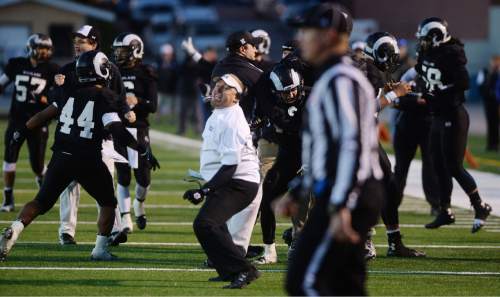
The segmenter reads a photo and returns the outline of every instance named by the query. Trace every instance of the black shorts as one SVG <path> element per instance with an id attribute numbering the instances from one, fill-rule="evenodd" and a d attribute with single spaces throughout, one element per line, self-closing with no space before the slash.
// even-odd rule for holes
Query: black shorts
<path id="1" fill-rule="evenodd" d="M 40 190 L 35 198 L 39 202 L 42 207 L 42 214 L 51 209 L 60 195 L 72 181 L 77 181 L 98 203 L 102 207 L 116 207 L 117 201 L 115 196 L 112 177 L 101 156 L 91 158 L 71 155 L 55 151 L 48 165 L 44 180 Z"/>
<path id="2" fill-rule="evenodd" d="M 137 184 L 145 188 L 149 187 L 151 180 L 151 170 L 148 161 L 144 157 L 138 156 L 138 168 L 134 169 L 134 174 Z M 123 186 L 129 186 L 131 182 L 131 168 L 129 164 L 116 162 L 115 166 L 117 170 L 118 183 Z M 149 128 L 137 128 L 137 141 L 138 143 L 149 147 L 150 142 L 149 137 Z M 127 147 L 123 146 L 116 142 L 114 142 L 114 146 L 115 150 L 123 156 L 128 159 Z"/>
<path id="3" fill-rule="evenodd" d="M 27 140 L 30 160 L 33 171 L 42 174 L 43 169 L 45 153 L 49 131 L 48 130 L 48 126 L 42 126 L 42 127 L 27 131 L 26 135 L 17 142 L 12 141 L 14 133 L 20 130 L 24 127 L 25 123 L 9 120 L 9 121 L 4 138 L 5 149 L 4 154 L 4 159 L 5 163 L 17 163 L 19 152 L 25 140 Z"/>

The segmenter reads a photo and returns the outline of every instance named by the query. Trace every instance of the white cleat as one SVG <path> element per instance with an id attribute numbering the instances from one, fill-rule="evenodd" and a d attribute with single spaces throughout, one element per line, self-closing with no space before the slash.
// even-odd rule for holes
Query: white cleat
<path id="1" fill-rule="evenodd" d="M 15 208 L 14 205 L 15 204 L 7 204 L 9 205 L 4 205 L 1 207 L 0 208 L 0 212 L 13 212 Z"/>
<path id="2" fill-rule="evenodd" d="M 15 234 L 15 232 L 13 228 L 9 227 L 5 229 L 0 238 L 0 262 L 1 262 L 5 261 L 8 254 L 17 240 L 18 234 Z"/>
<path id="3" fill-rule="evenodd" d="M 265 251 L 263 255 L 255 260 L 254 264 L 260 265 L 264 265 L 277 263 L 277 255 L 276 248 L 275 244 L 269 244 L 271 245 L 266 244 L 265 247 Z"/>
<path id="4" fill-rule="evenodd" d="M 371 238 L 369 239 L 367 239 L 365 243 L 365 260 L 367 261 L 376 258 L 376 249 L 374 244 Z"/>
<path id="5" fill-rule="evenodd" d="M 122 231 L 124 231 L 128 234 L 132 233 L 133 231 L 133 224 L 130 213 L 128 213 L 123 215 L 122 214 L 121 221 L 122 227 Z"/>
<path id="6" fill-rule="evenodd" d="M 113 261 L 117 259 L 117 256 L 114 255 L 109 252 L 108 250 L 104 249 L 98 249 L 94 248 L 92 251 L 91 256 L 91 260 L 96 261 Z"/>

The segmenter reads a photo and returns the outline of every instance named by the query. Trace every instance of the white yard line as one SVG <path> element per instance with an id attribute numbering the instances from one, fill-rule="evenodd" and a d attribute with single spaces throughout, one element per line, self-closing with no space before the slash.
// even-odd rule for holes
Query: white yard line
<path id="1" fill-rule="evenodd" d="M 44 271 L 144 271 L 167 272 L 215 272 L 215 269 L 185 268 L 167 268 L 145 267 L 41 267 L 19 266 L 11 266 L 9 267 L 0 267 L 0 270 L 23 271 L 23 270 Z M 465 276 L 500 276 L 500 272 L 478 271 L 408 271 L 372 270 L 367 271 L 372 274 L 395 275 L 442 275 Z M 284 269 L 262 269 L 259 271 L 266 273 L 283 273 L 287 271 Z"/>
<path id="2" fill-rule="evenodd" d="M 500 249 L 500 245 L 437 245 L 433 244 L 427 245 L 413 245 L 412 243 L 411 247 L 422 248 L 449 249 Z M 177 246 L 190 247 L 199 246 L 199 243 L 188 242 L 184 243 L 178 242 L 127 242 L 120 245 L 141 246 Z M 57 245 L 60 244 L 56 241 L 21 241 L 16 244 L 33 245 L 42 245 L 51 244 Z M 78 242 L 79 245 L 93 245 L 96 243 L 93 241 L 91 242 Z M 384 248 L 388 247 L 387 244 L 377 244 L 374 246 Z M 281 247 L 287 247 L 287 244 L 276 244 L 276 246 Z"/>
<path id="3" fill-rule="evenodd" d="M 191 226 L 193 222 L 149 222 L 148 220 L 148 225 L 153 226 Z M 451 225 L 440 227 L 446 229 L 470 229 L 472 224 L 455 224 Z M 59 225 L 61 221 L 47 220 L 39 220 L 34 222 L 31 224 L 50 225 Z M 400 228 L 424 228 L 424 224 L 400 224 Z M 488 230 L 488 228 L 494 228 L 491 230 L 495 230 L 500 227 L 500 224 L 496 223 L 487 224 L 485 228 L 484 226 L 484 230 Z M 78 221 L 78 225 L 96 225 L 96 221 Z M 280 227 L 291 227 L 292 223 L 277 223 L 276 225 Z M 4 220 L 0 220 L 0 224 L 7 224 L 12 223 L 12 221 Z M 381 228 L 385 225 L 380 224 L 375 227 Z M 190 209 L 191 207 L 179 207 L 182 208 L 186 208 Z M 260 223 L 255 224 L 260 226 Z M 168 206 L 163 208 L 169 208 Z M 170 208 L 176 208 L 175 206 Z"/>

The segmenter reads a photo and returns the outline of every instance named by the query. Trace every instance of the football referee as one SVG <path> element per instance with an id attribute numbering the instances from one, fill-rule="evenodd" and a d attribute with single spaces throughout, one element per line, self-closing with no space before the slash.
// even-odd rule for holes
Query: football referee
<path id="1" fill-rule="evenodd" d="M 229 219 L 250 205 L 256 196 L 260 184 L 259 163 L 256 150 L 253 144 L 249 126 L 242 109 L 238 103 L 240 97 L 244 92 L 244 85 L 234 74 L 224 74 L 217 80 L 212 92 L 211 105 L 215 108 L 205 126 L 200 158 L 200 172 L 204 180 L 209 181 L 200 189 L 193 189 L 185 192 L 184 198 L 195 204 L 205 201 L 193 223 L 193 227 L 197 238 L 203 249 L 220 276 L 210 279 L 210 281 L 227 281 L 231 283 L 223 288 L 243 288 L 261 275 L 255 267 L 249 263 L 241 249 L 234 243 L 226 223 Z"/>
<path id="2" fill-rule="evenodd" d="M 300 14 L 291 20 L 291 24 L 299 28 L 298 37 L 303 59 L 315 66 L 321 75 L 316 82 L 307 103 L 302 139 L 303 147 L 303 163 L 307 169 L 303 178 L 292 189 L 292 199 L 298 199 L 310 190 L 314 191 L 317 201 L 297 242 L 296 253 L 289 265 L 286 283 L 286 288 L 289 294 L 298 296 L 309 295 L 365 295 L 366 264 L 364 258 L 364 238 L 369 230 L 377 221 L 383 196 L 383 188 L 380 180 L 383 176 L 378 159 L 378 144 L 375 117 L 375 97 L 373 89 L 365 76 L 351 64 L 350 59 L 346 56 L 349 46 L 349 37 L 352 27 L 352 22 L 348 15 L 331 4 L 323 3 L 303 10 Z M 282 214 L 293 208 L 290 202 L 286 204 L 280 203 L 276 211 Z"/>

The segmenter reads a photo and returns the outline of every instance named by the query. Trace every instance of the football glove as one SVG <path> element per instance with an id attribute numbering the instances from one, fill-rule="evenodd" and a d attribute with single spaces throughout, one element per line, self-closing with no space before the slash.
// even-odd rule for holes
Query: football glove
<path id="1" fill-rule="evenodd" d="M 141 153 L 141 157 L 145 158 L 147 161 L 149 165 L 148 167 L 154 171 L 157 169 L 160 169 L 160 165 L 158 161 L 153 154 L 150 148 L 151 147 L 146 147 L 143 153 Z"/>
<path id="2" fill-rule="evenodd" d="M 196 205 L 202 202 L 205 198 L 209 190 L 207 189 L 190 189 L 185 192 L 183 196 L 183 199 L 190 201 L 192 204 Z"/>

